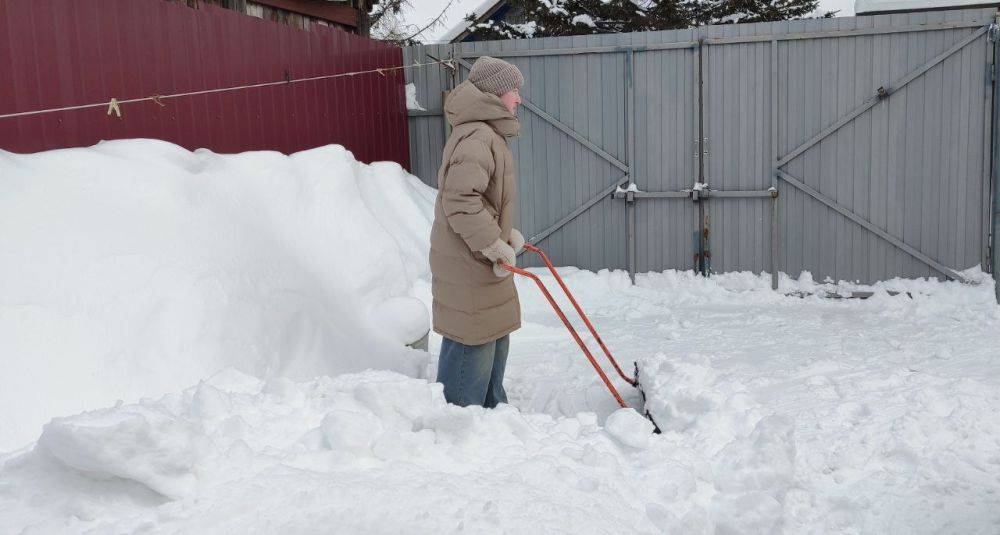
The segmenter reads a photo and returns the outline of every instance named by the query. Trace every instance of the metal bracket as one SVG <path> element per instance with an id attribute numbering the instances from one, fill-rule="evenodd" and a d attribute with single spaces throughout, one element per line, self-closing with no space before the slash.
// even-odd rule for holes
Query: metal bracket
<path id="1" fill-rule="evenodd" d="M 708 145 L 707 147 L 708 138 L 706 137 L 700 141 L 696 138 L 694 142 L 695 147 L 694 158 L 699 158 L 703 155 L 709 155 Z"/>

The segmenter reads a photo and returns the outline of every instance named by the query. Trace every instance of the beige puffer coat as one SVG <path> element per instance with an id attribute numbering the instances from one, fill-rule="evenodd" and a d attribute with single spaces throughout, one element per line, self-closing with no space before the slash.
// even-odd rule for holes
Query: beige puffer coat
<path id="1" fill-rule="evenodd" d="M 466 345 L 480 345 L 500 338 L 520 328 L 520 306 L 512 276 L 500 278 L 494 274 L 491 262 L 479 252 L 499 238 L 508 241 L 516 219 L 517 191 L 513 158 L 506 139 L 519 133 L 520 124 L 497 96 L 483 92 L 467 81 L 451 91 L 444 108 L 446 117 L 453 129 L 444 149 L 438 180 L 439 190 L 431 236 L 430 261 L 432 280 L 434 330 L 443 336 Z"/>

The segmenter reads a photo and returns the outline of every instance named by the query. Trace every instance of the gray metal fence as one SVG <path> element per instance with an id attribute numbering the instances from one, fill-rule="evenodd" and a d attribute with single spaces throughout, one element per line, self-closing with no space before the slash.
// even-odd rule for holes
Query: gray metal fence
<path id="1" fill-rule="evenodd" d="M 592 269 L 621 268 L 635 272 L 683 269 L 812 272 L 816 278 L 870 282 L 894 277 L 941 276 L 962 279 L 957 271 L 980 264 L 988 268 L 991 225 L 991 127 L 994 44 L 990 41 L 995 9 L 964 10 L 704 27 L 690 30 L 421 46 L 405 49 L 404 62 L 453 58 L 458 69 L 413 69 L 408 73 L 427 112 L 414 112 L 409 119 L 413 172 L 434 185 L 446 133 L 441 110 L 443 93 L 466 76 L 472 61 L 481 54 L 501 57 L 518 65 L 525 75 L 522 135 L 512 142 L 520 178 L 522 231 L 534 242 L 540 242 L 560 264 Z"/>

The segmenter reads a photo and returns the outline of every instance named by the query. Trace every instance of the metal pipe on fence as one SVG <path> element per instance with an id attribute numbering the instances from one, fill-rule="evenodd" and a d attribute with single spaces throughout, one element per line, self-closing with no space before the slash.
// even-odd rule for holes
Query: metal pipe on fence
<path id="1" fill-rule="evenodd" d="M 772 40 L 770 45 L 771 77 L 771 121 L 771 152 L 773 156 L 771 170 L 771 215 L 770 230 L 771 248 L 770 252 L 771 264 L 771 284 L 772 290 L 778 290 L 779 282 L 779 240 L 778 227 L 779 219 L 777 162 L 780 156 L 780 149 L 778 141 L 778 89 L 779 85 L 778 66 L 778 40 Z"/>
<path id="2" fill-rule="evenodd" d="M 631 49 L 626 52 L 625 82 L 626 86 L 626 123 L 627 127 L 626 160 L 628 164 L 628 177 L 630 185 L 635 183 L 635 132 L 636 126 L 634 80 L 634 53 Z M 626 203 L 627 219 L 627 261 L 630 278 L 634 284 L 637 266 L 636 254 L 636 209 L 634 198 L 629 196 Z"/>
<path id="3" fill-rule="evenodd" d="M 705 148 L 704 121 L 704 83 L 703 72 L 704 40 L 699 38 L 697 49 L 697 73 L 698 131 L 697 151 L 698 161 L 698 183 L 705 184 L 705 175 L 704 162 L 707 152 Z M 703 201 L 698 200 L 698 238 L 697 242 L 698 248 L 698 255 L 695 270 L 704 276 L 708 276 L 706 265 L 705 237 L 706 232 L 705 221 L 705 206 Z"/>
<path id="4" fill-rule="evenodd" d="M 992 229 L 990 237 L 991 263 L 991 268 L 995 282 L 995 293 L 998 304 L 1000 301 L 1000 248 L 998 242 L 998 236 L 1000 236 L 1000 84 L 997 83 L 1000 76 L 1000 40 L 994 32 L 993 37 L 992 105 L 992 149 L 990 173 L 991 177 L 992 203 Z"/>

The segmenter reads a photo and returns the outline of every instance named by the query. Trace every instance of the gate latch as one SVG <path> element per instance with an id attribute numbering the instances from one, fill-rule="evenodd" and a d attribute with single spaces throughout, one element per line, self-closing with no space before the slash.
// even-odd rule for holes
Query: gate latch
<path id="1" fill-rule="evenodd" d="M 703 199 L 711 196 L 711 191 L 708 184 L 703 182 L 696 182 L 690 190 L 684 190 L 689 192 L 692 202 L 699 202 Z"/>
<path id="2" fill-rule="evenodd" d="M 622 188 L 620 184 L 613 193 L 613 198 L 620 199 L 625 199 L 629 203 L 634 203 L 636 200 L 635 194 L 640 191 L 634 182 L 630 182 L 626 188 Z"/>

